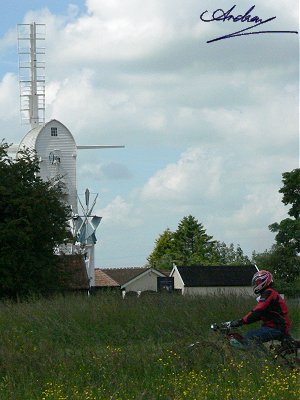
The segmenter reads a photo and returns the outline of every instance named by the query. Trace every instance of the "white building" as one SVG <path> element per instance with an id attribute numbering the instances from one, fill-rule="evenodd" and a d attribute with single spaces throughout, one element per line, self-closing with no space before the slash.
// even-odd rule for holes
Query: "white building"
<path id="1" fill-rule="evenodd" d="M 253 290 L 251 284 L 252 277 L 258 271 L 254 265 L 231 265 L 209 266 L 194 265 L 192 266 L 174 266 L 169 276 L 174 278 L 174 289 L 180 290 L 182 294 L 199 295 L 225 295 L 229 294 L 253 296 Z"/>

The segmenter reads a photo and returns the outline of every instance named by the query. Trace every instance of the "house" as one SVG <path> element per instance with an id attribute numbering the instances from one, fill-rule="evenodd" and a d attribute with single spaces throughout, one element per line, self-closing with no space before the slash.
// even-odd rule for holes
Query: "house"
<path id="1" fill-rule="evenodd" d="M 157 291 L 158 287 L 158 277 L 165 277 L 165 274 L 153 268 L 145 267 L 135 267 L 131 268 L 111 268 L 103 269 L 95 268 L 95 289 L 98 290 L 102 288 L 119 288 L 128 292 L 136 292 L 153 291 Z"/>
<path id="2" fill-rule="evenodd" d="M 191 266 L 174 266 L 170 274 L 170 277 L 174 277 L 174 289 L 181 290 L 182 294 L 200 295 L 221 294 L 234 294 L 253 295 L 253 292 L 251 282 L 253 275 L 257 272 L 257 268 L 253 265 L 234 265 L 206 266 L 195 265 Z"/>

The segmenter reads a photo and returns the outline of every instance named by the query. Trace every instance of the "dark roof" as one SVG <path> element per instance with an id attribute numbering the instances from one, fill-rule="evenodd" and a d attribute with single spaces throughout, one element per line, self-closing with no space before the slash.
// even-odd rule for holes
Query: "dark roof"
<path id="1" fill-rule="evenodd" d="M 113 268 L 101 269 L 101 272 L 102 271 L 120 285 L 123 285 L 127 283 L 131 280 L 149 269 L 150 268 L 144 267 L 135 267 L 131 268 Z"/>
<path id="2" fill-rule="evenodd" d="M 169 277 L 169 276 L 171 272 L 171 270 L 158 270 L 158 271 L 167 277 Z"/>
<path id="3" fill-rule="evenodd" d="M 223 266 L 189 266 L 177 267 L 177 268 L 186 287 L 228 286 L 251 286 L 251 282 L 253 275 L 258 271 L 254 265 L 242 265 L 238 266 L 234 265 L 231 266 L 227 265 Z"/>

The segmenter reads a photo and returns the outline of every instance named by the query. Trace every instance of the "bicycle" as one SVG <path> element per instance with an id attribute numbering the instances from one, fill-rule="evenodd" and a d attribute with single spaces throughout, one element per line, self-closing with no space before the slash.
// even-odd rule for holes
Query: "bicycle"
<path id="1" fill-rule="evenodd" d="M 294 369 L 300 369 L 300 340 L 295 339 L 290 336 L 285 336 L 280 340 L 272 340 L 266 343 L 264 343 L 264 347 L 269 354 L 276 360 L 282 361 L 282 364 L 286 365 Z M 220 333 L 226 340 L 230 346 L 244 350 L 246 349 L 243 343 L 243 336 L 238 332 L 236 328 L 232 328 L 231 321 L 227 321 L 220 324 L 214 323 L 211 325 L 211 329 L 215 332 Z"/>

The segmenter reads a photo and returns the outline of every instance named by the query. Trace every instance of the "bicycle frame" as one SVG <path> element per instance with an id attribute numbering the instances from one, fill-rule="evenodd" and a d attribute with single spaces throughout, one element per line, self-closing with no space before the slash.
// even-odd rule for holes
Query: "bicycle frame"
<path id="1" fill-rule="evenodd" d="M 300 368 L 300 341 L 294 339 L 290 337 L 287 337 L 277 342 L 280 344 L 274 344 L 274 341 L 270 341 L 271 343 L 267 348 L 270 352 L 273 357 L 283 359 L 290 367 L 295 368 Z M 234 330 L 230 325 L 230 321 L 228 322 L 224 322 L 219 325 L 215 323 L 211 325 L 211 329 L 222 334 L 231 346 L 242 349 L 246 349 L 243 343 L 243 336 Z"/>
<path id="2" fill-rule="evenodd" d="M 243 341 L 243 336 L 231 328 L 229 322 L 226 322 L 219 325 L 215 323 L 211 325 L 211 329 L 216 332 L 218 331 L 224 335 L 224 336 L 228 341 L 231 346 L 238 348 L 244 348 Z"/>

